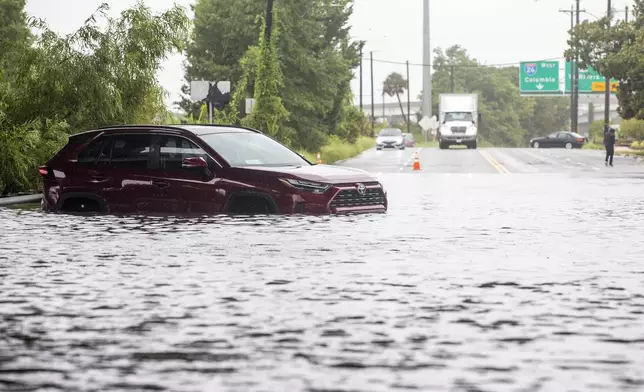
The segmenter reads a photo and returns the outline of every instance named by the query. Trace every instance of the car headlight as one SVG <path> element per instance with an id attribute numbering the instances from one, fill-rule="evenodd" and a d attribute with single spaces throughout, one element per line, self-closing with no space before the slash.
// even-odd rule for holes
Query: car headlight
<path id="1" fill-rule="evenodd" d="M 331 188 L 331 184 L 327 184 L 309 181 L 293 179 L 280 179 L 281 182 L 288 186 L 290 186 L 296 189 L 313 193 L 318 194 L 322 194 Z"/>

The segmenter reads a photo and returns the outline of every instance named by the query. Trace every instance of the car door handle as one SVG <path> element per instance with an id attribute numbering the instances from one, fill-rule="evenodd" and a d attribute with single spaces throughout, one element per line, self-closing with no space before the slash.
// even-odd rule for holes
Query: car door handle
<path id="1" fill-rule="evenodd" d="M 89 173 L 91 176 L 91 180 L 88 182 L 93 183 L 101 183 L 106 182 L 110 179 L 99 172 L 95 171 L 90 171 Z"/>
<path id="2" fill-rule="evenodd" d="M 161 188 L 166 188 L 170 186 L 170 185 L 167 181 L 153 180 L 152 183 L 155 186 Z"/>
<path id="3" fill-rule="evenodd" d="M 92 176 L 92 180 L 89 182 L 96 183 L 101 183 L 109 181 L 107 177 L 99 176 Z"/>

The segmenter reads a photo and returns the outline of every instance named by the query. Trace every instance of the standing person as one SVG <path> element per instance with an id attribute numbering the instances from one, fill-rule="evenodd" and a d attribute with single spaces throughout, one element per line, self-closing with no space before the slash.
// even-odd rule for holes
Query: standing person
<path id="1" fill-rule="evenodd" d="M 608 165 L 613 166 L 614 148 L 616 140 L 615 129 L 611 127 L 609 127 L 605 135 L 604 140 L 605 147 L 606 151 L 605 165 L 608 166 Z"/>

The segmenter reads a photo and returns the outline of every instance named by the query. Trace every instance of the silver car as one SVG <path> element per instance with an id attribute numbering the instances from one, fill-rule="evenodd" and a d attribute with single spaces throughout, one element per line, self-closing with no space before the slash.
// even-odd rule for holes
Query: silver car
<path id="1" fill-rule="evenodd" d="M 404 138 L 402 130 L 395 128 L 388 128 L 381 130 L 376 139 L 376 146 L 377 150 L 381 150 L 386 148 L 390 148 L 395 149 L 404 150 L 405 148 Z"/>

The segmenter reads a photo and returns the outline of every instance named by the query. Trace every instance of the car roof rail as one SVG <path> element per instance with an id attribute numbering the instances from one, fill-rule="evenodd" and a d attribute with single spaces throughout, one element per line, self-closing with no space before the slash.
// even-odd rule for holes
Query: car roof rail
<path id="1" fill-rule="evenodd" d="M 189 132 L 191 131 L 185 127 L 188 126 L 194 126 L 213 127 L 242 129 L 256 133 L 263 134 L 261 131 L 253 128 L 238 125 L 230 124 L 204 124 L 198 123 L 200 124 L 125 124 L 106 126 L 100 127 L 92 131 L 109 130 L 113 129 L 124 130 L 132 129 L 149 128 L 158 128 L 170 130 L 183 130 Z"/>

